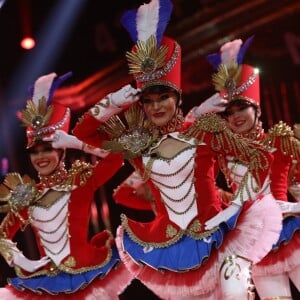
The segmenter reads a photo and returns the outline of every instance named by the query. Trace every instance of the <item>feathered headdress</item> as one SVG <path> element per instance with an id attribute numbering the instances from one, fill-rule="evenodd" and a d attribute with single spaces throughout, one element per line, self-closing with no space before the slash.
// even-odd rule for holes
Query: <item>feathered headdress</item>
<path id="1" fill-rule="evenodd" d="M 178 43 L 172 39 L 164 36 L 165 30 L 170 18 L 173 6 L 170 0 L 152 0 L 150 3 L 141 5 L 138 9 L 126 11 L 121 19 L 121 23 L 129 33 L 135 45 L 130 52 L 125 53 L 129 67 L 129 73 L 134 75 L 138 88 L 144 89 L 150 86 L 157 85 L 166 85 L 171 87 L 180 93 L 181 67 L 181 49 Z"/>
<path id="2" fill-rule="evenodd" d="M 55 90 L 61 83 L 73 74 L 70 72 L 58 78 L 55 72 L 38 78 L 33 86 L 31 86 L 29 90 L 31 98 L 27 100 L 26 109 L 18 113 L 18 117 L 22 120 L 23 126 L 27 127 L 26 136 L 27 134 L 27 148 L 32 147 L 36 141 L 41 140 L 43 137 L 51 135 L 57 128 L 68 132 L 70 117 L 70 110 L 64 106 L 57 103 L 51 103 L 52 97 Z"/>
<path id="3" fill-rule="evenodd" d="M 220 48 L 220 53 L 214 53 L 207 56 L 207 59 L 217 71 L 212 77 L 213 84 L 216 90 L 222 93 L 222 96 L 230 101 L 237 100 L 244 100 L 254 104 L 259 105 L 260 101 L 259 79 L 258 70 L 250 65 L 242 64 L 244 56 L 254 37 L 254 35 L 246 40 L 244 44 L 240 38 L 226 43 Z"/>

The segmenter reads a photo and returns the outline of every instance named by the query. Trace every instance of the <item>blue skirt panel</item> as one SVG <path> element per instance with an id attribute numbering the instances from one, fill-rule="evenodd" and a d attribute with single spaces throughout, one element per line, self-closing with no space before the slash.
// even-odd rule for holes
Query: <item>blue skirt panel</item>
<path id="1" fill-rule="evenodd" d="M 125 250 L 132 258 L 134 260 L 139 263 L 143 263 L 155 269 L 163 269 L 180 272 L 199 267 L 210 255 L 213 249 L 216 249 L 220 247 L 226 234 L 235 227 L 240 211 L 225 222 L 221 223 L 216 231 L 211 236 L 201 239 L 196 240 L 189 236 L 185 235 L 177 242 L 164 248 L 145 247 L 140 245 L 133 241 L 125 231 L 123 237 L 123 245 Z"/>
<path id="2" fill-rule="evenodd" d="M 280 236 L 277 242 L 273 247 L 273 249 L 276 249 L 281 246 L 279 245 L 282 243 L 287 243 L 291 240 L 293 236 L 296 231 L 300 230 L 300 217 L 296 216 L 290 216 L 286 218 L 283 221 L 282 232 L 281 230 Z"/>
<path id="3" fill-rule="evenodd" d="M 11 285 L 18 290 L 22 291 L 26 289 L 30 290 L 36 293 L 46 292 L 50 294 L 67 293 L 73 293 L 82 288 L 87 286 L 96 278 L 103 278 L 117 265 L 120 260 L 116 247 L 112 247 L 112 257 L 108 263 L 103 267 L 92 270 L 78 274 L 72 274 L 64 272 L 60 272 L 59 274 L 52 276 L 43 275 L 31 278 L 23 278 L 15 277 L 8 280 L 10 285 Z"/>

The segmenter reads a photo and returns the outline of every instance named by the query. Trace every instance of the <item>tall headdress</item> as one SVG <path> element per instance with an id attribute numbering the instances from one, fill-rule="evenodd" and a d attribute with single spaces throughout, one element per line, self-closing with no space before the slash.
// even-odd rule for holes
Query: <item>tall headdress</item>
<path id="1" fill-rule="evenodd" d="M 209 54 L 206 59 L 213 65 L 217 72 L 213 74 L 212 79 L 216 90 L 220 92 L 222 96 L 230 102 L 237 100 L 243 100 L 249 103 L 259 106 L 260 104 L 260 97 L 259 78 L 258 69 L 250 65 L 242 63 L 246 51 L 252 41 L 254 36 L 252 36 L 243 43 L 241 39 L 237 39 L 226 43 L 220 48 L 220 53 Z"/>
<path id="2" fill-rule="evenodd" d="M 133 48 L 126 55 L 129 67 L 129 73 L 133 75 L 136 81 L 137 87 L 143 90 L 151 86 L 161 85 L 170 86 L 181 94 L 181 47 L 177 42 L 169 37 L 164 36 L 165 30 L 170 18 L 173 6 L 170 0 L 152 0 L 150 3 L 141 5 L 138 9 L 126 11 L 121 18 L 121 23 L 129 33 L 134 43 Z"/>
<path id="3" fill-rule="evenodd" d="M 52 134 L 58 129 L 68 132 L 70 120 L 70 109 L 58 103 L 51 102 L 54 91 L 61 83 L 73 74 L 70 72 L 58 77 L 57 77 L 56 73 L 52 73 L 42 76 L 37 79 L 32 87 L 30 87 L 30 94 L 31 98 L 27 100 L 26 109 L 19 112 L 18 117 L 22 120 L 23 126 L 27 127 L 26 133 L 27 139 L 27 148 L 34 146 L 37 142 L 42 140 L 43 138 Z"/>

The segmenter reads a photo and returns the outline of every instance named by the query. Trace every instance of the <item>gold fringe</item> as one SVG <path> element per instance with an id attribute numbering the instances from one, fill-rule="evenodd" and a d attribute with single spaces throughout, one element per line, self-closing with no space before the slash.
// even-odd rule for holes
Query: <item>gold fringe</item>
<path id="1" fill-rule="evenodd" d="M 293 159 L 298 160 L 300 159 L 300 141 L 294 137 L 294 133 L 290 126 L 289 126 L 285 123 L 281 121 L 279 123 L 275 125 L 269 130 L 268 134 L 264 140 L 262 142 L 264 146 L 271 148 L 275 148 L 276 140 L 277 142 L 279 138 L 280 146 L 280 150 L 284 155 L 291 156 Z"/>

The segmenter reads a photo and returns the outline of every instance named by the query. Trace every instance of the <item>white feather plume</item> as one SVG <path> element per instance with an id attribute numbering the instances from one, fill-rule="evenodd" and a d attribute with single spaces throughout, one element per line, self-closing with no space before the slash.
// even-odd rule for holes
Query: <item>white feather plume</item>
<path id="1" fill-rule="evenodd" d="M 136 19 L 138 36 L 138 40 L 145 42 L 146 42 L 148 38 L 152 35 L 156 35 L 157 28 L 159 20 L 159 8 L 160 4 L 159 0 L 152 0 L 150 3 L 141 5 L 138 10 Z"/>
<path id="2" fill-rule="evenodd" d="M 40 98 L 45 97 L 48 102 L 49 94 L 53 81 L 57 75 L 57 74 L 53 72 L 47 75 L 39 77 L 35 82 L 34 86 L 33 97 L 32 95 L 32 100 L 36 107 L 38 107 L 38 104 Z"/>

